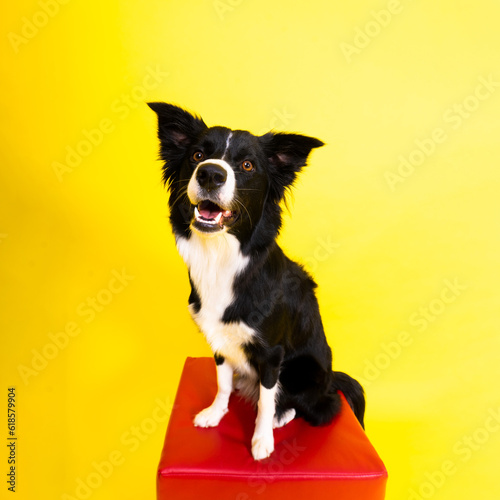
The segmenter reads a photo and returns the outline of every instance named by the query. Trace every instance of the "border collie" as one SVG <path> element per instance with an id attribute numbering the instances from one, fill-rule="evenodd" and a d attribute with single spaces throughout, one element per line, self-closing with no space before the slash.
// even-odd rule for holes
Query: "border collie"
<path id="1" fill-rule="evenodd" d="M 273 428 L 281 427 L 297 416 L 314 425 L 328 424 L 340 410 L 341 401 L 337 391 L 342 391 L 362 426 L 365 407 L 364 393 L 360 384 L 345 373 L 332 371 L 332 353 L 326 339 L 315 293 L 316 284 L 308 273 L 298 264 L 286 257 L 276 240 L 281 227 L 281 202 L 313 149 L 324 145 L 319 139 L 297 134 L 270 132 L 262 136 L 218 126 L 208 127 L 202 119 L 176 106 L 161 102 L 147 104 L 157 113 L 160 157 L 163 162 L 163 179 L 169 190 L 170 219 L 178 250 L 188 268 L 191 287 L 189 311 L 212 348 L 216 364 L 218 391 L 213 404 L 195 416 L 194 425 L 201 427 L 216 427 L 227 412 L 230 395 L 235 390 L 256 403 L 257 415 L 251 450 L 254 460 L 261 460 L 270 456 L 274 449 Z"/>

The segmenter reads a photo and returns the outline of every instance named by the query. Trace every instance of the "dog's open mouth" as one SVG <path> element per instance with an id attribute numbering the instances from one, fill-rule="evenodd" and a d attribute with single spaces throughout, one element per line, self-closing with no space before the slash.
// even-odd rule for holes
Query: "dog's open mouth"
<path id="1" fill-rule="evenodd" d="M 196 229 L 207 232 L 212 232 L 220 230 L 227 226 L 233 225 L 237 217 L 237 212 L 231 210 L 227 210 L 221 207 L 209 200 L 204 200 L 194 207 L 194 219 L 193 223 Z"/>

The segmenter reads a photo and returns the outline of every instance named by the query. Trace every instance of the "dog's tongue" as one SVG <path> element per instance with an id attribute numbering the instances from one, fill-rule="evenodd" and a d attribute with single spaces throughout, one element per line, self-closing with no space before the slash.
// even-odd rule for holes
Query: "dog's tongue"
<path id="1" fill-rule="evenodd" d="M 229 210 L 223 210 L 217 205 L 209 201 L 204 201 L 199 204 L 198 209 L 199 213 L 203 218 L 208 219 L 215 219 L 221 214 L 225 217 L 230 217 L 233 213 Z"/>
<path id="2" fill-rule="evenodd" d="M 206 219 L 215 219 L 220 212 L 221 214 L 222 210 L 217 205 L 211 202 L 202 202 L 199 207 L 198 209 L 201 216 Z"/>
<path id="3" fill-rule="evenodd" d="M 206 219 L 215 219 L 216 217 L 220 212 L 220 210 L 216 211 L 213 211 L 209 209 L 202 209 L 200 210 L 199 211 L 201 216 Z"/>

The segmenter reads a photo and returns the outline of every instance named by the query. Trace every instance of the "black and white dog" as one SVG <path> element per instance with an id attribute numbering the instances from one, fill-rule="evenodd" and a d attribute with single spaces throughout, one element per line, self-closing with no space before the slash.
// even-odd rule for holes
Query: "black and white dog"
<path id="1" fill-rule="evenodd" d="M 217 426 L 227 411 L 230 394 L 235 390 L 257 402 L 257 415 L 251 450 L 255 461 L 268 457 L 274 450 L 273 428 L 281 427 L 297 416 L 314 425 L 328 424 L 340 410 L 341 401 L 337 391 L 342 391 L 362 426 L 365 406 L 364 393 L 359 383 L 344 373 L 332 371 L 332 354 L 326 340 L 315 292 L 316 283 L 301 266 L 287 258 L 276 242 L 281 225 L 281 204 L 287 188 L 291 187 L 312 149 L 324 145 L 320 140 L 302 135 L 271 132 L 259 137 L 245 131 L 219 127 L 207 127 L 203 120 L 176 106 L 160 102 L 148 103 L 157 115 L 161 158 L 164 162 L 163 179 L 169 190 L 170 219 L 178 249 L 188 268 L 191 287 L 188 309 L 213 350 L 217 369 L 218 391 L 213 404 L 195 416 L 194 425 L 201 427 Z"/>

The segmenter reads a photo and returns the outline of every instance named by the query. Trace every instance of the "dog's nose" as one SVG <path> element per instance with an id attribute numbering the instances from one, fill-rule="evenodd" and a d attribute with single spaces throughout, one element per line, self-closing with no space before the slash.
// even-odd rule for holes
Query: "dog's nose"
<path id="1" fill-rule="evenodd" d="M 208 163 L 203 165 L 199 167 L 196 174 L 196 178 L 200 186 L 207 191 L 211 191 L 216 189 L 222 186 L 226 182 L 227 178 L 227 174 L 226 170 L 222 167 L 216 164 L 212 164 Z"/>

